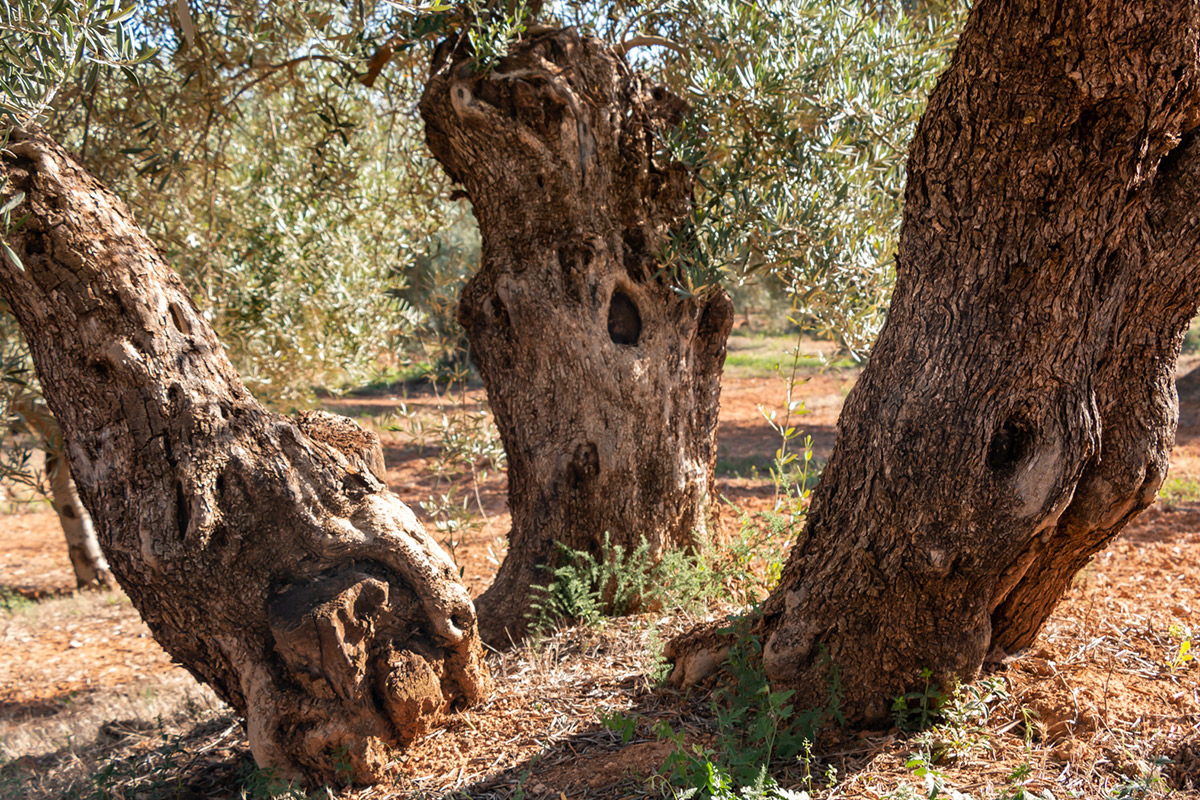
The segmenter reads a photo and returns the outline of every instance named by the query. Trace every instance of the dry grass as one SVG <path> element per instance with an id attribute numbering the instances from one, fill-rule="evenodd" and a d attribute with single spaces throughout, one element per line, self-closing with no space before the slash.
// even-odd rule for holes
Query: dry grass
<path id="1" fill-rule="evenodd" d="M 986 704 L 953 708 L 941 724 L 924 732 L 830 730 L 819 740 L 809 760 L 771 765 L 781 785 L 821 799 L 951 797 L 958 791 L 978 800 L 1033 798 L 1200 798 L 1200 665 L 1178 660 L 1181 643 L 1200 637 L 1200 505 L 1183 498 L 1176 509 L 1147 511 L 1085 571 L 1051 618 L 1035 646 L 986 675 L 1004 690 Z M 240 722 L 158 649 L 128 603 L 118 595 L 84 595 L 0 610 L 0 799 L 99 798 L 220 798 L 286 796 L 284 787 L 253 767 Z M 489 702 L 447 718 L 442 726 L 398 757 L 393 785 L 312 791 L 309 796 L 361 800 L 454 796 L 506 800 L 671 796 L 671 790 L 655 774 L 671 748 L 653 735 L 655 723 L 666 722 L 694 743 L 714 747 L 716 726 L 708 690 L 683 695 L 655 686 L 660 644 L 698 620 L 666 614 L 617 619 L 593 629 L 571 629 L 489 659 L 498 687 Z M 47 575 L 37 560 L 58 553 L 57 540 L 24 516 L 6 519 L 3 534 L 20 546 L 0 550 L 0 586 Z M 748 382 L 730 394 L 722 436 L 738 456 L 766 452 L 770 438 L 756 406 L 761 386 Z M 1182 477 L 1200 475 L 1200 418 L 1187 407 L 1175 456 Z M 748 505 L 769 503 L 770 486 L 743 480 L 723 482 L 721 491 Z M 483 539 L 464 546 L 468 579 L 485 586 L 491 569 Z M 415 465 L 402 462 L 392 474 L 396 488 L 411 497 L 426 488 Z M 618 713 L 636 721 L 626 743 L 600 723 L 600 713 Z M 807 421 L 832 440 L 833 409 Z"/>
<path id="2" fill-rule="evenodd" d="M 1049 625 L 1036 650 L 1013 660 L 990 675 L 1003 687 L 1002 696 L 974 710 L 953 710 L 943 724 L 921 733 L 831 731 L 810 762 L 773 765 L 782 786 L 811 790 L 815 798 L 913 798 L 968 793 L 975 798 L 1030 797 L 1200 797 L 1200 682 L 1194 662 L 1172 668 L 1169 661 L 1178 644 L 1169 631 L 1170 612 L 1152 619 L 1132 609 L 1115 615 L 1102 598 L 1096 574 L 1088 584 L 1077 586 Z M 656 670 L 655 644 L 695 621 L 644 616 L 614 620 L 596 629 L 568 629 L 542 641 L 490 658 L 498 686 L 490 702 L 456 715 L 399 758 L 395 785 L 315 792 L 310 796 L 367 799 L 453 796 L 480 798 L 621 798 L 670 794 L 661 780 L 653 777 L 670 748 L 650 735 L 654 723 L 664 720 L 696 742 L 712 743 L 715 725 L 705 691 L 686 696 L 655 687 L 648 676 Z M 55 797 L 261 797 L 270 796 L 270 778 L 251 768 L 241 727 L 219 707 L 199 707 L 184 700 L 158 723 L 147 709 L 127 723 L 102 725 L 96 734 L 40 756 L 23 758 L 3 769 L 0 797 L 39 799 Z M 626 744 L 599 723 L 599 713 L 616 711 L 637 720 L 635 736 Z"/>

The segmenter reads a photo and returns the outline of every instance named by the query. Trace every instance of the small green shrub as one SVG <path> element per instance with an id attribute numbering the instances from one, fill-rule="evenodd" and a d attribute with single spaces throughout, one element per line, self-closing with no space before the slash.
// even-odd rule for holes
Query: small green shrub
<path id="1" fill-rule="evenodd" d="M 590 552 L 573 550 L 559 543 L 558 548 L 564 564 L 550 570 L 551 580 L 546 584 L 534 586 L 530 613 L 534 635 L 542 636 L 567 623 L 591 626 L 598 624 L 605 616 L 622 616 L 634 610 L 647 592 L 652 575 L 659 570 L 649 563 L 649 546 L 645 538 L 628 556 L 623 545 L 611 543 L 609 534 L 605 533 L 601 554 L 598 558 Z"/>
<path id="2" fill-rule="evenodd" d="M 748 607 L 754 605 L 777 583 L 783 566 L 784 549 L 791 533 L 792 518 L 777 514 L 763 514 L 764 525 L 743 513 L 738 534 L 721 549 L 702 536 L 693 550 L 668 550 L 660 559 L 654 559 L 645 538 L 632 550 L 613 542 L 606 532 L 598 555 L 559 544 L 560 566 L 548 569 L 550 581 L 533 587 L 530 614 L 531 630 L 539 637 L 567 624 L 594 626 L 606 617 L 622 616 L 642 610 L 694 611 L 727 601 Z"/>
<path id="3" fill-rule="evenodd" d="M 1165 507 L 1170 510 L 1185 502 L 1195 502 L 1200 501 L 1200 482 L 1189 479 L 1172 477 L 1165 482 L 1159 492 L 1159 498 Z"/>
<path id="4" fill-rule="evenodd" d="M 920 671 L 924 684 L 922 689 L 909 692 L 892 699 L 892 713 L 896 726 L 903 731 L 918 731 L 928 729 L 942 718 L 942 708 L 945 701 L 945 695 L 937 682 L 932 680 L 932 671 L 927 668 Z"/>
<path id="5" fill-rule="evenodd" d="M 713 693 L 712 704 L 716 727 L 715 748 L 685 743 L 683 734 L 674 730 L 666 723 L 659 723 L 655 730 L 660 739 L 675 744 L 664 763 L 663 772 L 671 786 L 687 788 L 687 797 L 696 796 L 704 800 L 729 797 L 794 798 L 808 795 L 783 790 L 769 777 L 767 770 L 771 762 L 808 756 L 817 731 L 830 722 L 841 723 L 839 672 L 826 656 L 829 685 L 828 704 L 822 708 L 798 710 L 791 704 L 792 690 L 772 690 L 763 669 L 761 640 L 751 632 L 754 616 L 740 618 L 727 632 L 735 636 L 726 667 L 731 680 Z"/>

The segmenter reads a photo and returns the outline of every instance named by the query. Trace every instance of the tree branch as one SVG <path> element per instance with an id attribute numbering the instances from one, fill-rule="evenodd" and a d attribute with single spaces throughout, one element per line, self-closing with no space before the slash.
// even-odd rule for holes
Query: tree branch
<path id="1" fill-rule="evenodd" d="M 622 57 L 626 56 L 630 50 L 636 47 L 647 46 L 660 46 L 673 50 L 683 57 L 686 63 L 690 64 L 690 50 L 686 47 L 669 39 L 663 37 L 647 35 L 639 35 L 613 46 L 612 50 Z"/>
<path id="2" fill-rule="evenodd" d="M 277 64 L 265 66 L 263 73 L 239 89 L 223 105 L 227 108 L 233 105 L 240 96 L 280 70 L 286 69 L 291 70 L 302 63 L 311 62 L 325 62 L 334 64 L 356 78 L 358 77 L 358 73 L 337 57 L 320 54 L 314 54 L 295 58 Z M 240 79 L 244 75 L 256 67 L 246 67 L 234 80 Z"/>

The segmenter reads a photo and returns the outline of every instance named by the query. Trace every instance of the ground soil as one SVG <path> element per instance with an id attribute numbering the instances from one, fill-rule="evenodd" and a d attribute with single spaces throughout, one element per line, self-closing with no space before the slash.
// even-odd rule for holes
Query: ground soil
<path id="1" fill-rule="evenodd" d="M 1181 422 L 1173 466 L 1174 493 L 1144 514 L 1081 574 L 1033 647 L 996 669 L 1005 691 L 950 744 L 899 731 L 834 732 L 818 745 L 815 762 L 779 766 L 782 783 L 832 797 L 902 797 L 908 786 L 928 797 L 928 779 L 911 766 L 914 751 L 933 759 L 937 780 L 976 797 L 997 797 L 1017 787 L 1054 796 L 1155 796 L 1171 791 L 1190 794 L 1200 785 L 1200 668 L 1180 653 L 1200 627 L 1200 490 L 1189 490 L 1200 481 L 1200 376 L 1181 381 Z M 227 709 L 160 650 L 122 593 L 73 593 L 74 581 L 54 516 L 45 508 L 17 504 L 0 515 L 0 766 L 0 797 L 55 797 L 70 789 L 86 796 L 122 781 L 130 796 L 223 797 L 268 792 L 270 780 L 250 768 L 243 732 Z M 499 685 L 491 701 L 454 717 L 398 758 L 396 785 L 343 791 L 344 797 L 423 796 L 463 790 L 470 796 L 625 797 L 662 791 L 651 779 L 671 748 L 650 733 L 655 721 L 666 721 L 698 745 L 713 742 L 712 703 L 703 691 L 683 696 L 656 687 L 652 676 L 661 642 L 701 620 L 693 615 L 659 613 L 615 620 L 599 628 L 566 630 L 529 647 L 490 657 Z M 481 389 L 447 393 L 428 388 L 328 401 L 331 410 L 371 423 L 383 433 L 389 485 L 410 504 L 446 495 L 481 512 L 473 525 L 439 532 L 475 595 L 485 588 L 501 556 L 508 523 L 503 473 L 467 458 L 447 460 L 434 445 L 458 410 L 480 410 Z M 763 474 L 781 441 L 763 412 L 784 415 L 785 384 L 778 376 L 728 378 L 722 401 L 718 491 L 729 503 L 716 513 L 725 537 L 735 529 L 740 511 L 767 512 L 776 498 L 775 484 Z M 813 374 L 795 390 L 810 412 L 790 421 L 811 436 L 816 463 L 823 461 L 832 446 L 837 414 L 856 373 L 848 370 Z M 633 736 L 625 742 L 600 724 L 599 717 L 616 711 L 637 720 Z M 700 617 L 713 618 L 728 609 L 714 607 Z"/>

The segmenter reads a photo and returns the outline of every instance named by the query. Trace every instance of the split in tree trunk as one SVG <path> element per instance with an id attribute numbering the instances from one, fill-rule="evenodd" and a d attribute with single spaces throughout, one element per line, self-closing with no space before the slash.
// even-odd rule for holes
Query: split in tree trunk
<path id="1" fill-rule="evenodd" d="M 654 558 L 670 547 L 689 544 L 705 532 L 714 461 L 720 378 L 733 309 L 723 290 L 702 299 L 676 294 L 656 258 L 691 207 L 691 179 L 683 164 L 661 160 L 660 132 L 678 121 L 684 103 L 636 72 L 598 40 L 567 30 L 541 33 L 520 44 L 488 74 L 477 73 L 464 44 L 436 68 L 420 104 L 430 148 L 452 180 L 464 187 L 479 223 L 482 240 L 481 267 L 462 292 L 457 315 L 468 336 L 508 458 L 509 501 L 513 522 L 507 555 L 492 586 L 477 600 L 484 639 L 500 644 L 524 634 L 531 586 L 549 582 L 558 544 L 597 553 L 606 535 L 629 552 L 645 539 Z"/>
<path id="2" fill-rule="evenodd" d="M 885 328 L 839 422 L 839 438 L 778 588 L 763 607 L 764 667 L 774 687 L 797 689 L 797 707 L 824 705 L 836 668 L 847 719 L 865 724 L 887 721 L 891 699 L 920 684 L 920 670 L 930 668 L 942 686 L 976 677 L 983 663 L 1028 646 L 1077 571 L 1153 499 L 1164 478 L 1178 415 L 1173 379 L 1180 344 L 1200 294 L 1200 159 L 1197 48 L 1200 13 L 1193 4 L 1166 2 L 1037 3 L 982 0 L 973 10 L 952 63 L 933 93 L 912 145 L 894 297 Z M 705 649 L 683 641 L 675 647 L 678 678 L 698 676 Z"/>
<path id="3" fill-rule="evenodd" d="M 0 287 L 28 340 L 47 403 L 58 420 L 79 492 L 90 510 L 112 571 L 166 651 L 246 717 L 251 747 L 259 766 L 320 780 L 381 778 L 392 760 L 387 746 L 407 743 L 449 706 L 476 701 L 489 689 L 472 605 L 453 564 L 383 481 L 379 439 L 346 419 L 316 412 L 294 420 L 268 413 L 246 391 L 205 320 L 122 204 L 43 134 L 14 131 L 0 165 L 0 205 L 24 193 L 11 216 L 25 221 L 6 238 L 16 256 L 0 255 Z"/>

